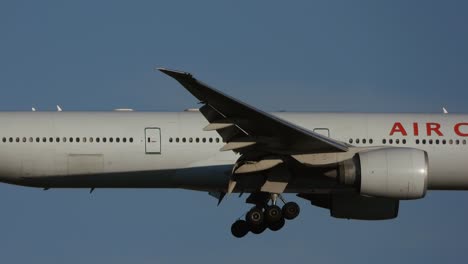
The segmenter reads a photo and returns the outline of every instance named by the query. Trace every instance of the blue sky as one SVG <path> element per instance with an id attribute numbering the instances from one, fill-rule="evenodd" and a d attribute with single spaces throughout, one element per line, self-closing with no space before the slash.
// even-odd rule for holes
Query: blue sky
<path id="1" fill-rule="evenodd" d="M 466 113 L 468 93 L 468 4 L 464 1 L 148 1 L 19 1 L 2 0 L 0 4 L 0 110 L 53 110 L 58 103 L 67 111 L 100 110 L 128 107 L 143 111 L 177 111 L 196 106 L 196 100 L 174 81 L 153 69 L 160 66 L 193 72 L 200 79 L 263 110 L 386 112 L 440 112 L 443 105 L 451 112 Z M 219 208 L 208 194 L 179 190 L 96 190 L 91 196 L 87 190 L 43 190 L 1 184 L 0 189 L 0 263 L 172 263 L 192 261 L 234 263 L 260 261 L 292 261 L 325 263 L 400 262 L 431 263 L 460 261 L 468 248 L 467 214 L 468 192 L 430 192 L 425 199 L 401 203 L 399 219 L 385 222 L 358 222 L 330 218 L 328 211 L 310 206 L 306 201 L 298 200 L 302 207 L 302 216 L 277 233 L 268 232 L 261 236 L 249 236 L 241 240 L 232 238 L 229 231 L 231 222 L 249 208 L 241 199 L 231 196 Z"/>

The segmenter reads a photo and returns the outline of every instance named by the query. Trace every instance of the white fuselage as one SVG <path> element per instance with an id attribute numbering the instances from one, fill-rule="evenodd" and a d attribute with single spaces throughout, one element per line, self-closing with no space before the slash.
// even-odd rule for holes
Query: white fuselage
<path id="1" fill-rule="evenodd" d="M 118 187 L 153 188 L 182 188 L 211 191 L 224 190 L 238 156 L 231 151 L 223 152 L 218 151 L 224 144 L 217 133 L 202 131 L 209 122 L 198 112 L 165 113 L 143 112 L 2 112 L 0 118 L 0 180 L 8 183 L 47 188 L 57 187 L 80 188 Z M 429 189 L 468 189 L 468 146 L 465 141 L 468 131 L 468 115 L 402 114 L 326 113 L 274 113 L 279 117 L 303 127 L 357 147 L 411 147 L 427 151 L 429 158 Z"/>

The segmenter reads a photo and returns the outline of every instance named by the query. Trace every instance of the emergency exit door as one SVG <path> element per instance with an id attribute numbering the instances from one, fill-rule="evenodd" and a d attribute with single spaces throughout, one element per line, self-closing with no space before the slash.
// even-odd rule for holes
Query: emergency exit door
<path id="1" fill-rule="evenodd" d="M 330 137 L 330 133 L 328 128 L 316 128 L 312 131 L 314 132 L 327 137 Z"/>
<path id="2" fill-rule="evenodd" d="M 145 150 L 146 154 L 161 154 L 161 133 L 159 128 L 146 128 L 145 131 Z"/>

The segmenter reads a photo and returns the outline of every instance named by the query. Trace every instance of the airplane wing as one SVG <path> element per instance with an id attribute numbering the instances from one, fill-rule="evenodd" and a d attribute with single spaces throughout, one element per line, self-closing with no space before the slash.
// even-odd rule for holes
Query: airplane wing
<path id="1" fill-rule="evenodd" d="M 204 130 L 215 130 L 222 136 L 223 140 L 226 144 L 221 150 L 232 150 L 244 154 L 251 151 L 277 154 L 283 154 L 292 155 L 299 154 L 322 153 L 345 152 L 349 150 L 346 144 L 326 137 L 265 112 L 229 96 L 195 79 L 192 75 L 188 73 L 159 68 L 160 71 L 174 78 L 181 84 L 204 105 L 200 110 L 210 123 Z"/>

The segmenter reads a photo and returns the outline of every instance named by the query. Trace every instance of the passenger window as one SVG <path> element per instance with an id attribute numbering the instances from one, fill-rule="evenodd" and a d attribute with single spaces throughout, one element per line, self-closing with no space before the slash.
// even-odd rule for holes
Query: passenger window
<path id="1" fill-rule="evenodd" d="M 216 138 L 216 143 L 219 143 L 220 141 L 220 139 L 218 138 Z"/>
<path id="2" fill-rule="evenodd" d="M 20 138 L 18 137 L 16 137 L 16 142 L 20 142 Z"/>
<path id="3" fill-rule="evenodd" d="M 437 139 L 435 142 L 437 144 L 441 143 L 439 142 L 441 141 Z"/>
<path id="4" fill-rule="evenodd" d="M 125 143 L 126 143 L 127 140 L 125 136 L 123 139 L 124 144 Z M 172 139 L 172 138 L 171 137 L 171 139 Z M 171 142 L 172 142 L 172 141 L 171 140 Z"/>
<path id="5" fill-rule="evenodd" d="M 444 140 L 446 139 L 442 140 L 442 144 L 446 145 L 444 144 L 446 144 L 446 140 Z"/>
<path id="6" fill-rule="evenodd" d="M 93 143 L 94 140 L 93 137 L 90 137 L 89 140 L 90 143 Z"/>
<path id="7" fill-rule="evenodd" d="M 212 143 L 213 142 L 213 138 L 209 138 L 209 142 Z"/>
<path id="8" fill-rule="evenodd" d="M 393 139 L 389 139 L 389 144 L 393 144 Z"/>
<path id="9" fill-rule="evenodd" d="M 54 140 L 52 137 L 49 137 L 49 141 L 51 144 Z"/>
<path id="10" fill-rule="evenodd" d="M 67 138 L 65 137 L 63 137 L 62 140 L 62 142 L 65 142 L 63 143 L 67 142 Z"/>
<path id="11" fill-rule="evenodd" d="M 400 143 L 399 139 L 397 139 L 395 140 L 396 144 L 399 144 Z"/>
<path id="12" fill-rule="evenodd" d="M 467 141 L 465 140 L 462 141 L 463 145 L 466 145 Z"/>
<path id="13" fill-rule="evenodd" d="M 13 142 L 13 138 L 11 136 L 9 139 L 9 142 Z"/>
<path id="14" fill-rule="evenodd" d="M 373 144 L 373 139 L 369 139 L 369 143 L 372 144 Z"/>
<path id="15" fill-rule="evenodd" d="M 433 145 L 431 144 L 433 144 L 433 140 L 431 138 L 429 141 L 429 144 Z"/>
<path id="16" fill-rule="evenodd" d="M 426 144 L 426 140 L 424 138 L 422 141 L 423 144 Z"/>
<path id="17" fill-rule="evenodd" d="M 179 143 L 179 138 L 177 136 L 176 140 L 176 143 Z"/>
<path id="18" fill-rule="evenodd" d="M 402 142 L 404 144 L 406 144 L 407 140 L 406 142 L 406 139 L 403 139 Z"/>
<path id="19" fill-rule="evenodd" d="M 198 137 L 197 137 L 195 141 L 197 142 L 195 143 L 199 143 L 200 141 Z"/>
<path id="20" fill-rule="evenodd" d="M 76 137 L 76 142 L 79 143 L 80 142 L 80 138 L 78 137 Z"/>
<path id="21" fill-rule="evenodd" d="M 97 144 L 98 143 L 100 143 L 100 138 L 98 136 L 96 139 Z"/>
<path id="22" fill-rule="evenodd" d="M 84 138 L 82 139 L 85 144 L 87 142 L 87 138 L 86 137 L 82 137 Z"/>
<path id="23" fill-rule="evenodd" d="M 384 144 L 386 144 L 386 139 L 383 139 L 382 142 Z"/>
<path id="24" fill-rule="evenodd" d="M 29 140 L 29 142 L 33 142 L 34 141 L 32 137 L 30 137 Z"/>
<path id="25" fill-rule="evenodd" d="M 186 138 L 184 138 L 186 137 L 182 138 L 182 142 L 185 143 L 186 142 Z"/>
<path id="26" fill-rule="evenodd" d="M 189 138 L 189 142 L 192 143 L 193 142 L 193 138 Z"/>
<path id="27" fill-rule="evenodd" d="M 3 137 L 2 140 L 4 143 L 7 141 L 5 137 Z"/>
<path id="28" fill-rule="evenodd" d="M 206 138 L 202 138 L 202 142 L 205 143 L 206 143 Z"/>
<path id="29" fill-rule="evenodd" d="M 351 137 L 349 140 L 350 145 L 351 144 L 353 143 L 353 139 Z"/>
<path id="30" fill-rule="evenodd" d="M 458 139 L 455 141 L 457 146 L 458 145 L 460 144 L 460 141 Z"/>
<path id="31" fill-rule="evenodd" d="M 364 144 L 366 144 L 367 140 L 365 139 L 363 139 L 362 142 Z"/>
<path id="32" fill-rule="evenodd" d="M 56 137 L 56 142 L 60 142 L 60 138 L 58 137 Z"/>
<path id="33" fill-rule="evenodd" d="M 36 137 L 36 142 L 39 143 L 40 142 L 40 138 L 38 137 Z"/>
<path id="34" fill-rule="evenodd" d="M 110 144 L 111 143 L 113 142 L 113 138 L 111 136 L 109 139 Z"/>
<path id="35" fill-rule="evenodd" d="M 23 137 L 22 141 L 25 143 L 27 141 L 26 137 Z"/>
<path id="36" fill-rule="evenodd" d="M 133 143 L 133 138 L 131 138 L 133 137 L 129 138 L 129 142 L 132 143 Z"/>
<path id="37" fill-rule="evenodd" d="M 451 138 L 449 141 L 450 146 L 451 145 L 453 144 L 453 140 Z"/>
<path id="38" fill-rule="evenodd" d="M 418 139 L 416 139 L 416 144 L 419 144 L 420 142 L 420 140 Z"/>
<path id="39" fill-rule="evenodd" d="M 70 141 L 72 144 L 73 140 L 73 137 L 70 137 L 69 139 L 69 143 Z"/>
<path id="40" fill-rule="evenodd" d="M 103 143 L 106 143 L 107 142 L 107 138 L 105 137 L 103 137 L 102 140 Z"/>
<path id="41" fill-rule="evenodd" d="M 117 144 L 118 143 L 120 142 L 120 138 L 118 136 L 116 139 Z"/>
<path id="42" fill-rule="evenodd" d="M 360 142 L 360 140 L 358 139 L 356 139 L 356 143 L 359 144 Z"/>

